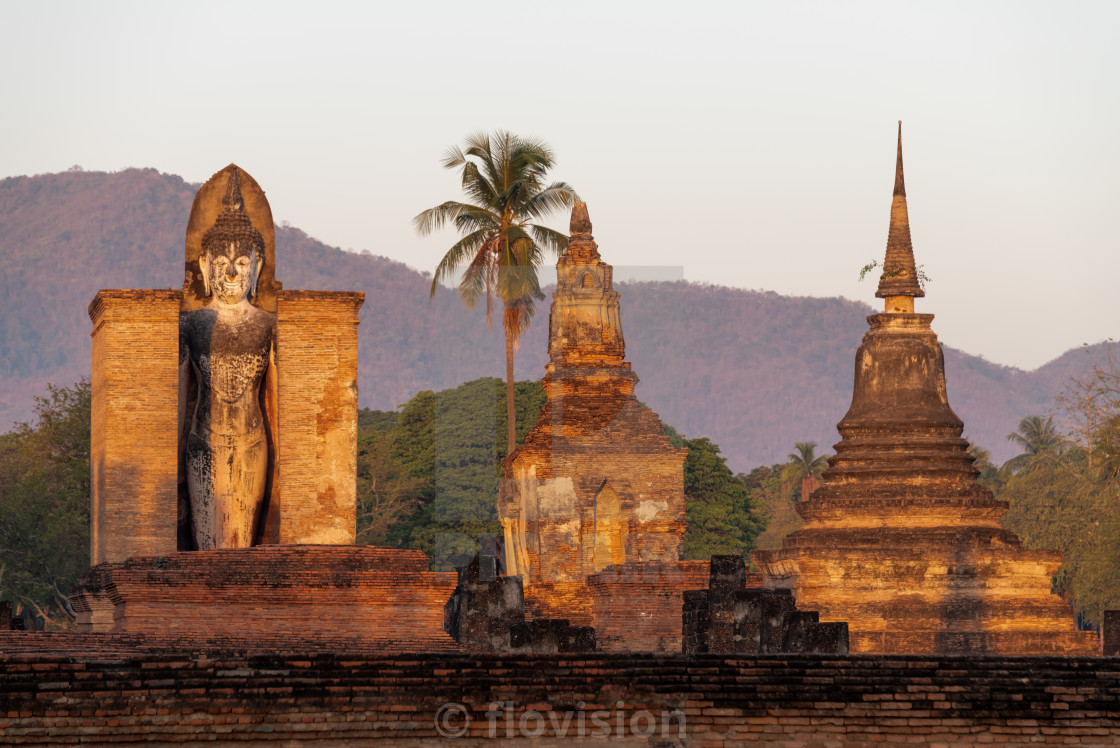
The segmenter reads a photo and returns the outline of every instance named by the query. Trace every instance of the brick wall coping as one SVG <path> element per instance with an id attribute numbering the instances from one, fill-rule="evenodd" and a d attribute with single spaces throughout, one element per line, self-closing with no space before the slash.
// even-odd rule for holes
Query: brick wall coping
<path id="1" fill-rule="evenodd" d="M 785 746 L 807 746 L 819 741 L 978 744 L 1071 743 L 1108 746 L 1120 742 L 1120 658 L 916 656 L 695 655 L 495 655 L 426 653 L 371 655 L 343 650 L 328 652 L 275 651 L 256 656 L 240 652 L 67 652 L 63 635 L 57 635 L 53 651 L 11 653 L 13 643 L 43 634 L 3 635 L 0 639 L 0 725 L 6 743 L 61 744 L 216 740 L 222 745 L 288 740 L 379 741 L 397 745 L 438 744 L 437 716 L 446 704 L 462 705 L 472 719 L 470 731 L 453 744 L 468 746 L 495 745 L 487 729 L 495 707 L 510 712 L 515 728 L 528 712 L 559 715 L 576 710 L 606 710 L 613 714 L 680 712 L 686 720 L 688 743 L 718 746 L 782 739 Z M 546 719 L 543 738 L 560 736 Z"/>

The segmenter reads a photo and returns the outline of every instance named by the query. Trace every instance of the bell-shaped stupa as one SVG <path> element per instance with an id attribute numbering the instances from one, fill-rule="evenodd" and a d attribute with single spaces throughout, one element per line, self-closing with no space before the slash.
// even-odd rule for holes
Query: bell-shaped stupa
<path id="1" fill-rule="evenodd" d="M 752 560 L 763 570 L 766 585 L 793 589 L 799 608 L 820 610 L 821 621 L 848 621 L 852 653 L 917 653 L 1090 654 L 1096 650 L 1096 634 L 1077 631 L 1070 607 L 1051 591 L 1051 578 L 1062 561 L 1059 552 L 1024 549 L 1018 536 L 998 524 L 1008 507 L 978 482 L 961 421 L 948 404 L 942 349 L 930 325 L 934 315 L 914 313 L 914 298 L 923 296 L 911 242 L 902 164 L 901 126 L 887 251 L 877 296 L 885 299 L 885 312 L 868 317 L 870 328 L 857 352 L 852 406 L 838 425 L 841 438 L 820 486 L 797 510 L 807 525 L 785 537 L 782 549 L 752 552 Z"/>

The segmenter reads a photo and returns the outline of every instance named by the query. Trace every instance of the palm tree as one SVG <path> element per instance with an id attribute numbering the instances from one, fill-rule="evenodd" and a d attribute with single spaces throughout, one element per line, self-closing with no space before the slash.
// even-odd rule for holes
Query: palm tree
<path id="1" fill-rule="evenodd" d="M 444 168 L 461 170 L 461 186 L 470 202 L 447 201 L 414 217 L 414 228 L 423 237 L 450 222 L 462 237 L 449 249 L 435 270 L 430 293 L 433 297 L 440 282 L 453 276 L 459 267 L 466 266 L 459 283 L 460 296 L 468 307 L 474 307 L 480 297 L 485 297 L 487 326 L 491 327 L 495 295 L 503 303 L 503 327 L 506 342 L 507 454 L 512 453 L 516 443 L 513 357 L 520 334 L 529 327 L 535 310 L 534 300 L 543 299 L 536 273 L 546 249 L 560 255 L 568 246 L 568 236 L 533 222 L 580 199 L 576 192 L 563 181 L 546 185 L 546 175 L 554 163 L 554 155 L 546 143 L 500 131 L 491 134 L 475 133 L 466 139 L 465 148 L 451 146 L 442 162 Z"/>
<path id="2" fill-rule="evenodd" d="M 801 501 L 807 501 L 810 495 L 819 485 L 818 477 L 827 467 L 827 455 L 814 456 L 816 442 L 796 442 L 795 451 L 787 456 L 790 462 L 784 468 L 782 474 L 783 480 L 787 486 L 800 480 L 801 486 Z"/>
<path id="3" fill-rule="evenodd" d="M 1066 443 L 1059 433 L 1052 417 L 1036 416 L 1027 417 L 1021 420 L 1016 431 L 1008 435 L 1008 439 L 1021 449 L 1022 453 L 1005 462 L 1001 470 L 1012 474 L 1031 469 L 1045 461 L 1057 459 Z"/>

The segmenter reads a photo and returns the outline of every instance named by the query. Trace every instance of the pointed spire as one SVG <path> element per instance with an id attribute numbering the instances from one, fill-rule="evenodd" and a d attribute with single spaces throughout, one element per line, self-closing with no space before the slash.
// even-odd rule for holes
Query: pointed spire
<path id="1" fill-rule="evenodd" d="M 923 297 L 924 293 L 918 281 L 909 224 L 904 179 L 901 134 L 901 121 L 899 121 L 898 142 L 895 181 L 886 254 L 876 297 L 880 298 L 903 297 Z"/>
<path id="2" fill-rule="evenodd" d="M 902 152 L 901 129 L 902 122 L 899 120 L 896 165 L 895 185 L 893 194 L 896 196 L 901 196 L 905 197 L 906 193 L 905 190 Z"/>
<path id="3" fill-rule="evenodd" d="M 574 206 L 571 214 L 570 227 L 570 238 L 568 250 L 565 254 L 573 260 L 587 262 L 598 258 L 597 246 L 592 235 L 592 226 L 585 202 L 577 202 Z"/>
<path id="4" fill-rule="evenodd" d="M 243 199 L 239 185 L 239 168 L 231 164 L 232 169 L 230 177 L 227 183 L 227 189 L 222 201 L 223 209 L 230 210 L 243 211 Z"/>
<path id="5" fill-rule="evenodd" d="M 590 238 L 592 231 L 592 227 L 587 208 L 586 202 L 577 202 L 573 208 L 570 223 L 570 233 L 573 238 L 579 235 L 585 235 Z"/>

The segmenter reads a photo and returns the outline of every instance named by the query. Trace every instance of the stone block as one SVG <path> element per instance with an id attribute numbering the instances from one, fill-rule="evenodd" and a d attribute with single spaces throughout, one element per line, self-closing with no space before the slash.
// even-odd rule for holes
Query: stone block
<path id="1" fill-rule="evenodd" d="M 819 623 L 819 613 L 815 611 L 794 611 L 786 612 L 783 623 L 784 632 L 781 652 L 800 653 L 806 651 L 806 629 L 809 624 Z"/>
<path id="2" fill-rule="evenodd" d="M 1106 656 L 1120 656 L 1120 610 L 1110 610 L 1104 612 L 1101 631 L 1102 653 Z"/>
<path id="3" fill-rule="evenodd" d="M 824 623 L 806 623 L 804 629 L 804 646 L 800 651 L 807 654 L 828 654 L 845 655 L 849 653 L 848 623 L 844 622 L 826 622 Z"/>
<path id="4" fill-rule="evenodd" d="M 596 643 L 595 628 L 588 626 L 570 626 L 561 636 L 559 648 L 560 653 L 593 651 L 596 649 Z"/>

